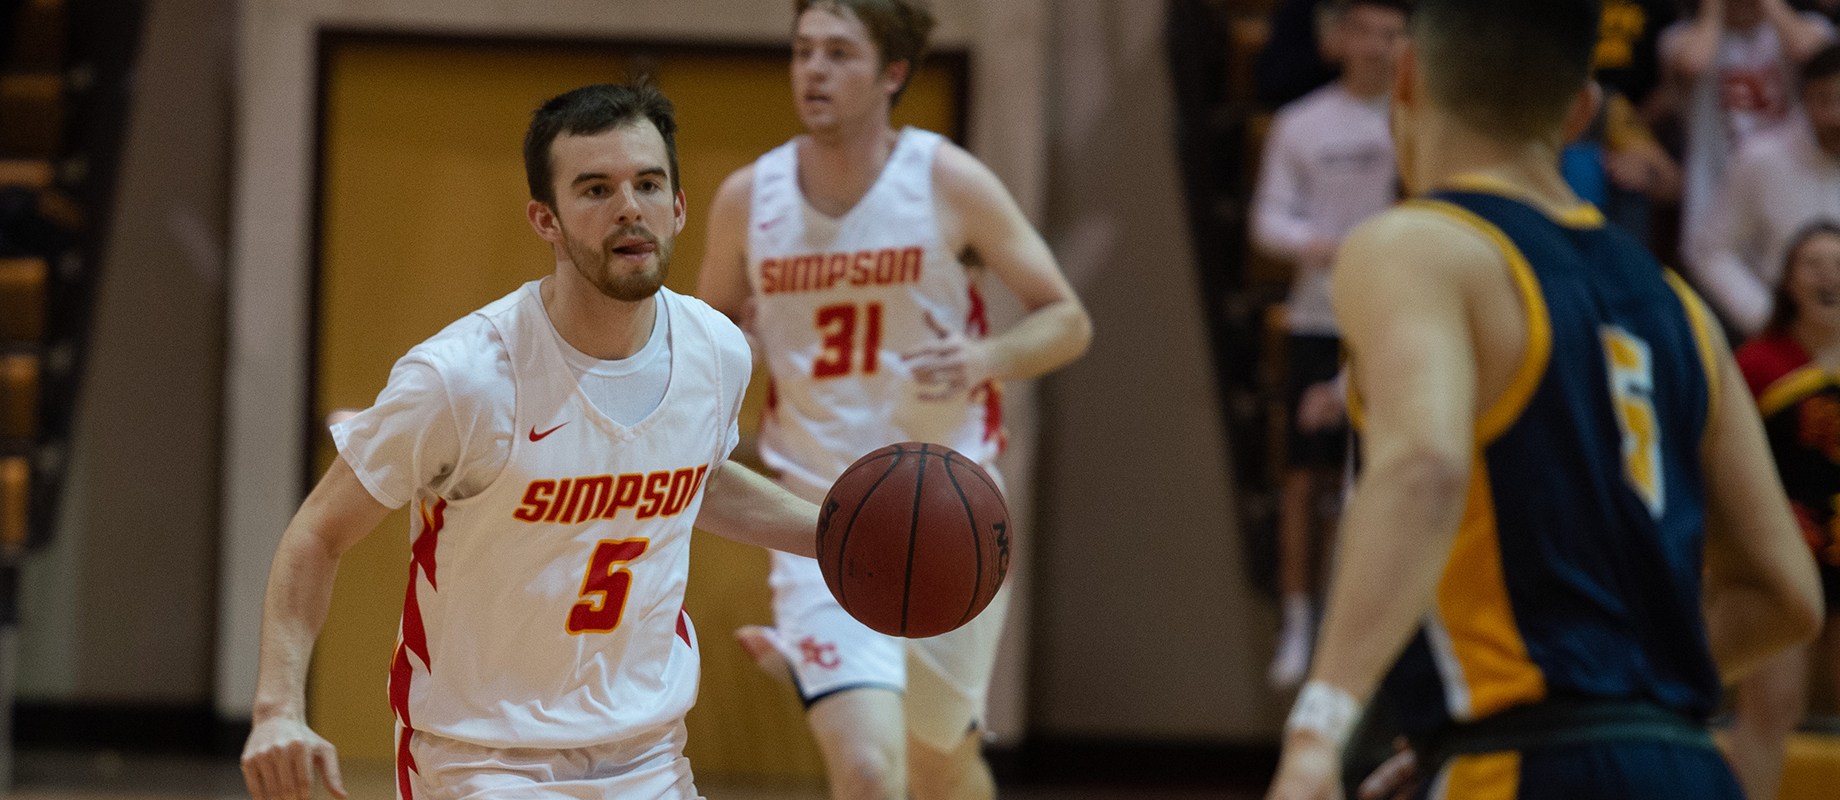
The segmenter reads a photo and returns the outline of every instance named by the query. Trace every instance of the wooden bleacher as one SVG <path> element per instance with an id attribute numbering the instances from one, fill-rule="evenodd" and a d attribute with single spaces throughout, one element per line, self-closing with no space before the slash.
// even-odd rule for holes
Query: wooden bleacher
<path id="1" fill-rule="evenodd" d="M 39 367 L 37 358 L 31 354 L 15 353 L 0 356 L 0 438 L 22 441 L 28 441 L 36 433 L 39 381 Z"/>
<path id="2" fill-rule="evenodd" d="M 44 327 L 45 289 L 48 272 L 46 262 L 39 258 L 0 258 L 0 342 L 35 343 L 42 334 Z"/>
<path id="3" fill-rule="evenodd" d="M 67 8 L 65 0 L 22 0 L 12 21 L 13 38 L 0 49 L 8 55 L 0 67 L 0 191 L 30 191 L 39 217 L 73 230 L 83 222 L 82 208 L 58 186 L 56 160 L 64 155 L 66 135 Z M 30 500 L 34 495 L 32 457 L 41 439 L 40 421 L 42 377 L 41 358 L 45 346 L 51 253 L 29 254 L 10 248 L 0 256 L 0 564 L 11 568 L 32 536 Z"/>

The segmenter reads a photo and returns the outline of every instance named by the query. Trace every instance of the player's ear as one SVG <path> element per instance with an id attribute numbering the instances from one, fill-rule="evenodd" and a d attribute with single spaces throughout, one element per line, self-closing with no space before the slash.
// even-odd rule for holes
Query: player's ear
<path id="1" fill-rule="evenodd" d="M 1596 118 L 1604 100 L 1604 93 L 1600 84 L 1593 80 L 1573 98 L 1571 105 L 1567 112 L 1564 125 L 1564 142 L 1569 144 L 1584 134 Z"/>
<path id="2" fill-rule="evenodd" d="M 675 193 L 673 215 L 674 213 L 674 234 L 681 233 L 687 223 L 687 199 L 680 188 Z"/>
<path id="3" fill-rule="evenodd" d="M 532 227 L 541 238 L 553 244 L 560 244 L 562 240 L 561 228 L 554 209 L 547 203 L 532 198 L 527 205 L 527 217 Z M 682 201 L 680 193 L 679 202 L 680 209 Z"/>
<path id="4" fill-rule="evenodd" d="M 884 91 L 892 97 L 893 93 L 899 90 L 907 81 L 912 69 L 912 62 L 907 60 L 892 62 L 885 69 L 883 75 Z"/>

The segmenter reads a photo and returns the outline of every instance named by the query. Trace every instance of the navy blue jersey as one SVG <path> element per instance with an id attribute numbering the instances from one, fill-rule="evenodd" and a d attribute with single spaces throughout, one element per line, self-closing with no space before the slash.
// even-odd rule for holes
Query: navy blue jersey
<path id="1" fill-rule="evenodd" d="M 1477 422 L 1477 453 L 1463 520 L 1432 611 L 1385 683 L 1409 733 L 1427 733 L 1449 722 L 1470 722 L 1522 704 L 1557 698 L 1644 700 L 1703 720 L 1718 704 L 1720 685 L 1701 617 L 1701 571 L 1706 502 L 1699 451 L 1718 390 L 1710 316 L 1701 302 L 1639 244 L 1586 205 L 1557 218 L 1490 188 L 1471 186 L 1409 202 L 1471 226 L 1495 244 L 1507 260 L 1527 312 L 1528 352 L 1507 394 Z"/>

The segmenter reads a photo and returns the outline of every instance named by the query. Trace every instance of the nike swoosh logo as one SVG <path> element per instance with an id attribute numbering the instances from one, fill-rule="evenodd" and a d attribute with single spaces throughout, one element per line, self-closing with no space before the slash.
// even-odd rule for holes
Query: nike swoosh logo
<path id="1" fill-rule="evenodd" d="M 533 426 L 529 434 L 529 438 L 531 442 L 537 442 L 569 423 L 565 422 L 539 434 Z"/>

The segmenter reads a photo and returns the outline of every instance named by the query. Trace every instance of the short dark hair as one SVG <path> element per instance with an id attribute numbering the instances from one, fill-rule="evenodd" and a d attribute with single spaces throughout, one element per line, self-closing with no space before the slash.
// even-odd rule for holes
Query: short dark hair
<path id="1" fill-rule="evenodd" d="M 1523 141 L 1540 136 L 1561 123 L 1572 99 L 1589 81 L 1602 18 L 1601 0 L 1419 0 L 1413 19 L 1412 31 L 1425 81 L 1434 102 L 1486 136 Z"/>
<path id="2" fill-rule="evenodd" d="M 625 125 L 648 121 L 661 133 L 666 148 L 670 182 L 674 192 L 679 189 L 679 172 L 675 136 L 677 129 L 672 104 L 661 91 L 647 81 L 641 80 L 628 84 L 600 84 L 581 87 L 550 99 L 535 111 L 524 141 L 523 153 L 531 198 L 555 207 L 552 143 L 560 135 L 591 136 Z"/>
<path id="3" fill-rule="evenodd" d="M 848 11 L 863 23 L 876 45 L 882 68 L 897 62 L 906 61 L 909 65 L 908 73 L 903 83 L 891 97 L 891 104 L 898 103 L 920 66 L 929 48 L 931 33 L 936 21 L 925 4 L 919 0 L 795 0 L 795 23 L 806 11 L 817 8 L 839 13 Z"/>
<path id="4" fill-rule="evenodd" d="M 1332 0 L 1331 7 L 1333 13 L 1344 13 L 1358 7 L 1375 7 L 1399 12 L 1409 18 L 1412 14 L 1415 4 L 1413 0 Z"/>
<path id="5" fill-rule="evenodd" d="M 1787 332 L 1798 316 L 1800 311 L 1789 288 L 1794 260 L 1801 249 L 1810 241 L 1818 236 L 1825 235 L 1840 237 L 1840 221 L 1829 219 L 1817 219 L 1800 229 L 1792 239 L 1784 252 L 1781 276 L 1775 289 L 1772 312 L 1764 330 L 1778 333 Z"/>
<path id="6" fill-rule="evenodd" d="M 1828 45 L 1819 51 L 1803 65 L 1800 74 L 1801 85 L 1805 87 L 1812 83 L 1828 79 L 1840 74 L 1840 43 Z"/>

